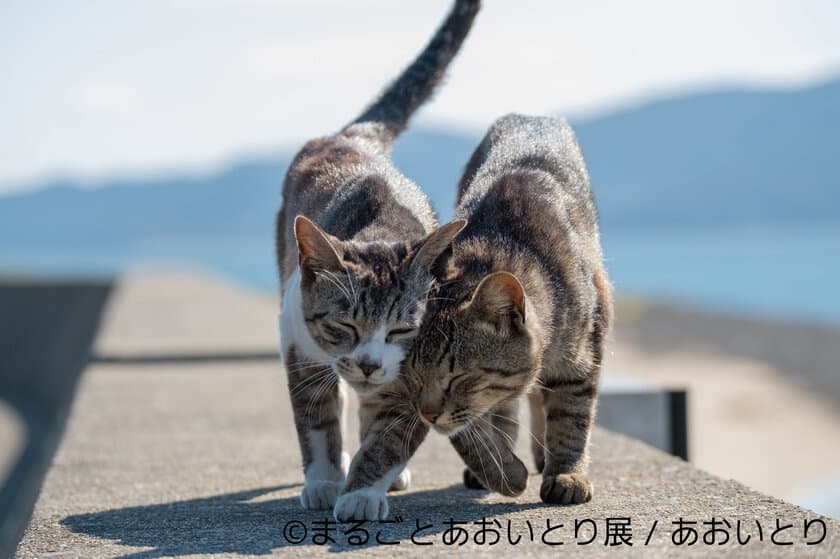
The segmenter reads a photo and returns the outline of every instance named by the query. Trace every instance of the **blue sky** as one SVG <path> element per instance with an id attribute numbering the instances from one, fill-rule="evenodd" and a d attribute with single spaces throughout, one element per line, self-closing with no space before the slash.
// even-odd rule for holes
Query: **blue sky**
<path id="1" fill-rule="evenodd" d="M 4 0 L 0 5 L 0 117 L 5 133 L 0 136 L 0 192 L 20 188 L 34 180 L 61 174 L 94 179 L 108 175 L 221 165 L 240 155 L 294 145 L 304 138 L 333 131 L 357 112 L 420 49 L 447 9 L 450 1 L 396 2 L 385 0 L 79 0 Z M 805 85 L 840 73 L 840 3 L 835 0 L 788 1 L 739 0 L 691 2 L 667 0 L 606 1 L 488 0 L 445 88 L 418 119 L 420 123 L 480 130 L 496 116 L 509 111 L 576 114 L 598 111 L 660 95 L 723 85 Z"/>

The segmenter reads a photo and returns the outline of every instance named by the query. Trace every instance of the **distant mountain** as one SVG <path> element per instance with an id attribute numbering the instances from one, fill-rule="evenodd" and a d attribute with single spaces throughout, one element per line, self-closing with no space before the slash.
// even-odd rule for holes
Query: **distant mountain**
<path id="1" fill-rule="evenodd" d="M 574 122 L 591 171 L 604 226 L 611 228 L 643 226 L 766 224 L 840 220 L 840 79 L 814 88 L 799 90 L 719 91 L 653 102 L 596 118 Z M 294 151 L 289 150 L 261 160 L 244 161 L 210 176 L 174 176 L 142 181 L 116 181 L 85 188 L 70 181 L 35 185 L 31 191 L 0 198 L 0 243 L 23 239 L 93 241 L 106 238 L 111 242 L 155 236 L 270 236 L 284 171 Z M 396 147 L 395 158 L 399 166 L 428 192 L 444 220 L 451 216 L 455 185 L 463 166 L 480 137 L 420 128 L 405 135 Z"/>
<path id="2" fill-rule="evenodd" d="M 604 223 L 609 226 L 630 225 L 682 225 L 767 224 L 839 220 L 840 212 L 840 79 L 806 90 L 720 91 L 655 102 L 576 124 L 576 129 L 590 167 Z"/>

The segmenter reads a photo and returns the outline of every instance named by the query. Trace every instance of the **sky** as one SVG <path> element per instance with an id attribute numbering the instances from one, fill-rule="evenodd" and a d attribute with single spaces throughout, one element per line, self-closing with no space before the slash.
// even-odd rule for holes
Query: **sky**
<path id="1" fill-rule="evenodd" d="M 402 1 L 374 0 L 94 0 L 3 0 L 0 4 L 0 124 L 0 193 L 28 188 L 42 180 L 63 176 L 94 181 L 108 176 L 218 167 L 244 155 L 292 149 L 305 138 L 331 133 L 353 117 L 421 49 L 449 7 L 449 0 Z M 480 132 L 498 115 L 513 111 L 572 115 L 595 114 L 648 99 L 723 86 L 801 87 L 840 75 L 840 3 L 835 0 L 633 0 L 487 0 L 442 90 L 416 121 L 423 125 Z"/>

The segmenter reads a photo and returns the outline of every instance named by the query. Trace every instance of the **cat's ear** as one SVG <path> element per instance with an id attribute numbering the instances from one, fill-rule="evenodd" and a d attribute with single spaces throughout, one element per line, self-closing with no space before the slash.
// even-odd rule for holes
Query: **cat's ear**
<path id="1" fill-rule="evenodd" d="M 411 268 L 412 272 L 425 271 L 431 271 L 436 262 L 441 256 L 445 252 L 451 248 L 453 240 L 467 225 L 467 221 L 463 219 L 458 219 L 436 229 L 420 242 L 419 246 L 411 264 Z"/>
<path id="2" fill-rule="evenodd" d="M 469 304 L 471 309 L 479 314 L 482 319 L 497 326 L 507 324 L 522 325 L 525 320 L 525 292 L 519 280 L 511 273 L 502 271 L 492 273 L 483 278 L 476 289 Z"/>
<path id="3" fill-rule="evenodd" d="M 298 249 L 300 266 L 302 270 L 342 270 L 341 260 L 334 245 L 338 240 L 324 232 L 316 223 L 301 215 L 295 217 L 294 228 Z"/>

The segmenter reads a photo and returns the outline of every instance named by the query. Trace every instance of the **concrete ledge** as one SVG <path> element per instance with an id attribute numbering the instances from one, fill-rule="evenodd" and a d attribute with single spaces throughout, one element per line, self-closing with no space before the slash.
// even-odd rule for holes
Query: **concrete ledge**
<path id="1" fill-rule="evenodd" d="M 276 343 L 276 307 L 274 299 L 194 276 L 134 278 L 121 285 L 97 345 L 98 354 L 131 357 L 90 366 L 84 374 L 66 433 L 47 477 L 30 524 L 16 553 L 20 557 L 134 558 L 305 555 L 334 551 L 370 556 L 418 555 L 447 556 L 467 550 L 474 555 L 554 555 L 558 553 L 615 556 L 626 548 L 607 545 L 607 522 L 615 526 L 628 517 L 633 546 L 658 556 L 705 555 L 717 551 L 762 557 L 790 554 L 791 550 L 826 557 L 840 557 L 840 523 L 753 491 L 739 483 L 717 478 L 636 440 L 596 428 L 593 438 L 591 475 L 597 491 L 593 502 L 575 507 L 547 507 L 538 500 L 539 478 L 533 475 L 530 488 L 517 500 L 464 489 L 460 483 L 463 465 L 443 437 L 430 436 L 412 463 L 413 487 L 391 498 L 392 517 L 402 522 L 364 527 L 374 539 L 377 531 L 401 544 L 353 546 L 345 524 L 329 534 L 336 540 L 322 547 L 313 542 L 312 527 L 330 513 L 303 511 L 298 502 L 302 472 L 283 370 L 273 360 L 168 359 L 173 355 L 239 355 L 260 352 Z M 462 547 L 444 545 L 448 520 L 465 521 L 470 542 Z M 728 542 L 721 546 L 703 543 L 711 521 L 730 523 Z M 696 544 L 676 546 L 672 537 L 679 518 L 699 523 L 680 533 L 691 538 L 691 528 L 698 530 Z M 475 542 L 485 517 L 494 529 L 498 520 L 502 541 L 495 546 Z M 355 417 L 351 412 L 345 448 L 352 452 L 357 445 Z M 781 526 L 793 525 L 775 537 L 793 546 L 776 546 L 771 540 L 778 519 Z M 826 538 L 816 546 L 806 546 L 805 521 L 811 521 L 807 540 L 816 541 L 824 524 Z M 527 436 L 522 433 L 518 453 L 531 464 Z M 743 546 L 736 543 L 737 522 L 750 541 Z M 416 539 L 433 545 L 417 546 L 410 540 L 418 525 L 430 527 L 419 532 Z M 515 548 L 506 543 L 508 522 L 514 538 L 523 537 Z M 598 533 L 590 545 L 576 545 L 591 538 L 593 523 Z M 301 534 L 299 520 L 307 530 L 307 537 L 295 544 Z M 576 540 L 575 521 L 584 522 Z M 547 526 L 564 526 L 544 536 Z M 547 544 L 562 540 L 562 549 Z"/>
<path id="2" fill-rule="evenodd" d="M 268 553 L 309 555 L 327 550 L 312 541 L 312 527 L 329 514 L 301 510 L 298 499 L 302 477 L 283 375 L 278 366 L 253 364 L 92 367 L 84 378 L 67 434 L 45 485 L 32 522 L 18 550 L 18 557 L 154 557 L 263 555 Z M 737 482 L 719 479 L 637 441 L 599 429 L 594 433 L 591 474 L 596 487 L 596 498 L 589 504 L 565 508 L 544 506 L 539 500 L 537 475 L 524 495 L 516 499 L 464 489 L 460 483 L 462 465 L 443 437 L 430 436 L 411 465 L 415 483 L 410 491 L 391 498 L 392 516 L 402 522 L 366 526 L 372 538 L 378 529 L 386 537 L 401 542 L 399 548 L 368 543 L 363 549 L 365 555 L 415 554 L 449 556 L 455 549 L 442 543 L 449 519 L 468 521 L 469 543 L 459 549 L 480 555 L 510 554 L 506 526 L 524 537 L 515 550 L 530 555 L 555 555 L 558 549 L 541 541 L 547 525 L 565 524 L 545 537 L 566 543 L 562 552 L 611 555 L 616 549 L 605 545 L 608 518 L 630 518 L 633 545 L 664 555 L 687 552 L 696 555 L 713 551 L 702 539 L 713 517 L 731 523 L 729 543 L 717 549 L 764 557 L 789 552 L 769 541 L 777 522 L 794 526 L 775 537 L 794 542 L 793 548 L 828 557 L 840 555 L 840 523 L 823 517 L 810 527 L 809 538 L 817 540 L 823 522 L 828 533 L 820 545 L 806 547 L 803 522 L 820 518 L 814 513 L 752 491 Z M 484 517 L 501 525 L 503 542 L 493 547 L 475 544 L 477 525 Z M 675 546 L 671 537 L 680 518 L 697 522 L 698 542 L 692 546 Z M 597 537 L 588 547 L 575 544 L 574 521 L 594 520 Z M 333 551 L 360 551 L 348 542 L 350 525 L 340 525 L 332 534 L 337 542 L 325 547 Z M 294 545 L 285 531 L 298 520 L 308 529 L 306 541 Z M 432 546 L 416 546 L 410 539 L 418 524 L 433 526 L 421 532 L 418 540 L 434 542 Z M 743 538 L 752 533 L 751 541 L 742 547 L 734 542 L 739 519 Z M 591 523 L 585 522 L 578 539 L 585 541 L 591 537 Z M 521 437 L 520 456 L 528 456 L 526 437 Z M 761 522 L 763 541 L 758 541 L 756 521 Z M 356 436 L 349 436 L 348 446 L 356 447 Z M 531 543 L 528 522 L 536 539 Z M 647 547 L 643 544 L 656 525 Z"/>

